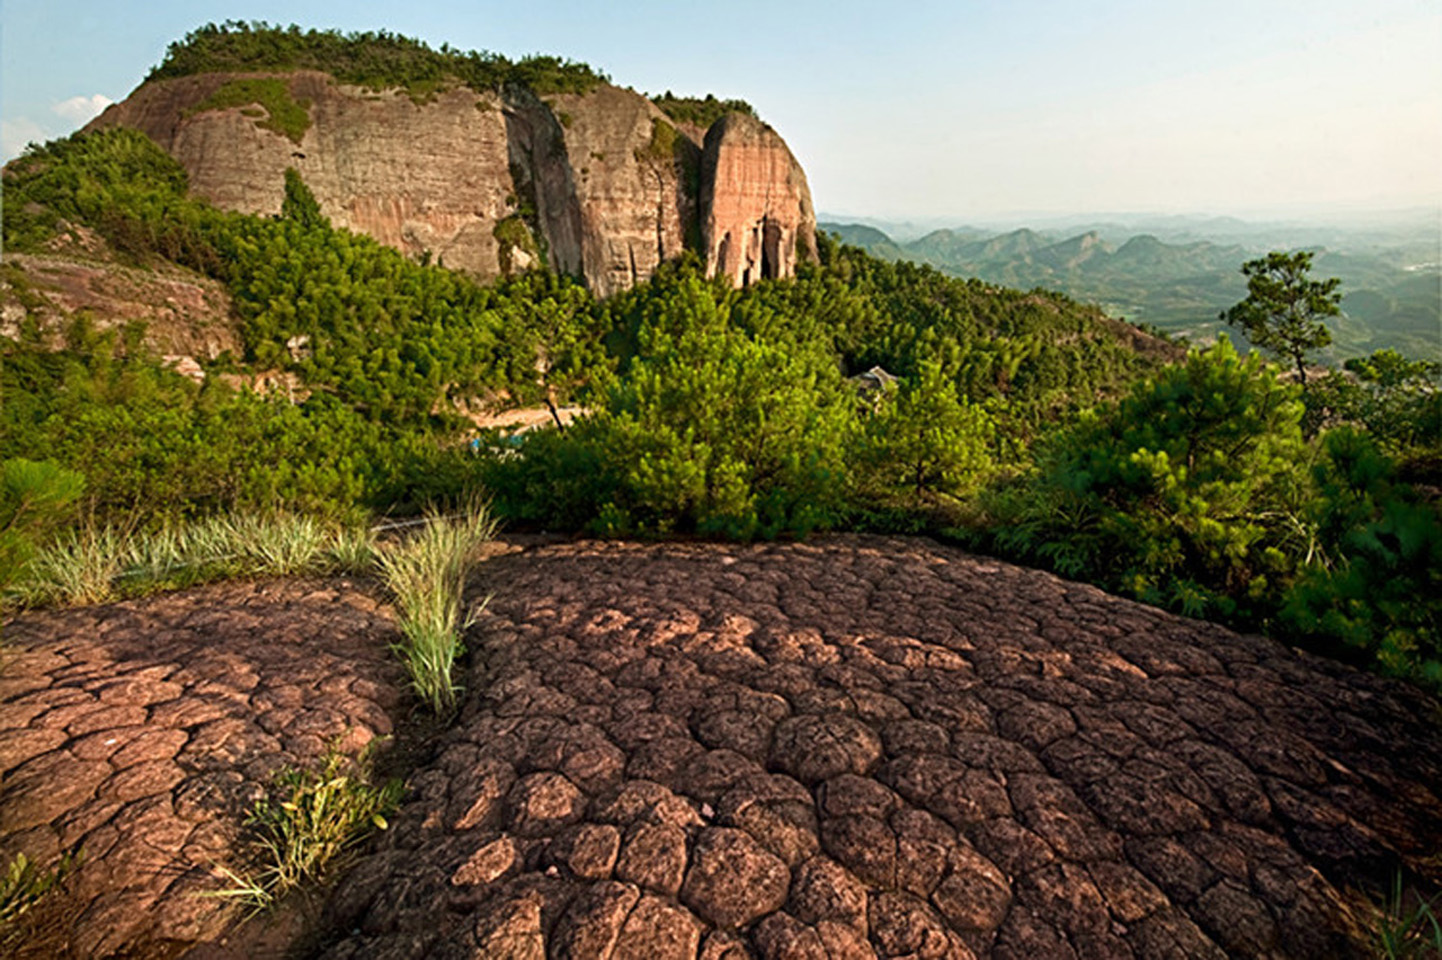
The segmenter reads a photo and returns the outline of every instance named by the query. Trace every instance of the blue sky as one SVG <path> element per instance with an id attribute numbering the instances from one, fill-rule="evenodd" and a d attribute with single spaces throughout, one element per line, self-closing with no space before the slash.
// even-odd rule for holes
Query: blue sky
<path id="1" fill-rule="evenodd" d="M 0 9 L 0 100 L 4 154 L 9 159 L 29 140 L 64 135 L 134 88 L 173 40 L 206 21 L 238 18 L 346 29 L 384 29 L 455 46 L 519 55 L 539 51 L 585 60 L 628 87 L 746 98 L 782 133 L 807 170 L 818 209 L 839 214 L 954 220 L 1102 212 L 1186 212 L 1262 216 L 1442 203 L 1442 5 L 1433 0 L 1163 0 L 993 0 L 893 4 L 810 0 L 729 3 L 429 2 L 188 2 L 102 3 L 91 0 L 5 0 Z"/>

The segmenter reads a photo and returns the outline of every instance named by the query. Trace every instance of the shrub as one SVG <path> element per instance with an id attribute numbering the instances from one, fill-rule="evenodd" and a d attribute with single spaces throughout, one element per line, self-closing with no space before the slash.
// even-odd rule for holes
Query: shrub
<path id="1" fill-rule="evenodd" d="M 1367 435 L 1345 427 L 1327 434 L 1324 441 L 1325 458 L 1315 469 L 1319 509 L 1318 527 L 1327 554 L 1309 569 L 1288 594 L 1282 612 L 1282 630 L 1299 643 L 1381 667 L 1384 672 L 1416 680 L 1442 691 L 1442 520 L 1436 507 L 1418 501 L 1407 488 L 1394 482 L 1392 465 Z"/>
<path id="2" fill-rule="evenodd" d="M 995 427 L 984 410 L 959 398 L 952 380 L 944 375 L 940 363 L 926 361 L 915 379 L 903 381 L 895 391 L 889 389 L 865 424 L 867 473 L 885 492 L 904 491 L 910 493 L 914 505 L 919 506 L 924 493 L 960 494 L 972 489 L 993 464 L 989 450 Z"/>
<path id="3" fill-rule="evenodd" d="M 49 462 L 35 462 L 20 457 L 0 462 L 0 590 L 21 576 L 34 551 L 35 541 L 60 520 L 69 504 L 79 497 L 84 487 L 84 476 Z"/>
<path id="4" fill-rule="evenodd" d="M 712 94 L 707 94 L 704 98 L 677 96 L 668 90 L 662 95 L 649 97 L 653 103 L 675 122 L 692 124 L 706 129 L 727 113 L 738 112 L 756 118 L 756 110 L 746 101 L 738 99 L 719 99 Z"/>
<path id="5" fill-rule="evenodd" d="M 478 90 L 498 89 L 506 84 L 524 85 L 539 94 L 569 92 L 583 94 L 609 78 L 585 64 L 539 54 L 513 62 L 497 53 L 455 50 L 446 45 L 436 51 L 423 42 L 384 31 L 343 33 L 335 30 L 301 30 L 298 26 L 280 27 L 261 22 L 228 21 L 219 25 L 209 23 L 169 46 L 164 61 L 150 72 L 148 80 L 220 71 L 313 69 L 328 72 L 339 80 L 376 89 L 400 87 L 419 97 L 448 85 L 464 84 Z"/>
<path id="6" fill-rule="evenodd" d="M 638 322 L 636 350 L 621 378 L 606 378 L 594 388 L 602 400 L 595 411 L 558 436 L 528 438 L 518 458 L 501 458 L 487 470 L 487 487 L 501 492 L 501 505 L 513 515 L 555 518 L 551 522 L 580 522 L 605 535 L 691 533 L 738 538 L 798 535 L 834 524 L 845 508 L 849 473 L 846 456 L 855 426 L 851 398 L 832 359 L 815 347 L 769 340 L 749 333 L 731 321 L 729 294 L 695 277 L 682 281 L 667 302 L 653 304 Z"/>
<path id="7" fill-rule="evenodd" d="M 280 134 L 299 144 L 310 125 L 309 100 L 297 101 L 291 94 L 288 80 L 281 78 L 246 78 L 228 81 L 202 102 L 193 108 L 188 115 L 254 104 L 263 108 L 267 116 L 257 124 L 261 128 Z"/>
<path id="8" fill-rule="evenodd" d="M 1038 474 L 1027 484 L 993 500 L 994 541 L 1005 550 L 1048 563 L 1067 576 L 1079 576 L 1192 615 L 1255 617 L 1267 612 L 1314 537 L 1304 517 L 1306 447 L 1301 438 L 1298 388 L 1282 383 L 1256 354 L 1242 360 L 1225 338 L 1208 351 L 1192 350 L 1186 361 L 1137 386 L 1128 397 L 1060 435 L 1042 456 Z"/>

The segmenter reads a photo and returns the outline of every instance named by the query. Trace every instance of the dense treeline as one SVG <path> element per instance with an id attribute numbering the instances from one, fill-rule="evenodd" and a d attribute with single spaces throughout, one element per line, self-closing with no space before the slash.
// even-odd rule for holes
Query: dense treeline
<path id="1" fill-rule="evenodd" d="M 0 458 L 47 458 L 86 477 L 85 511 L 96 520 L 154 524 L 168 516 L 275 507 L 326 513 L 399 510 L 483 486 L 512 520 L 610 535 L 793 536 L 824 528 L 929 530 L 1184 612 L 1257 628 L 1442 683 L 1442 524 L 1406 479 L 1433 474 L 1439 458 L 1437 370 L 1385 352 L 1300 388 L 1256 355 L 1241 359 L 1227 342 L 1190 354 L 1155 340 L 1140 354 L 1095 310 L 1048 292 L 1003 290 L 907 263 L 886 263 L 819 237 L 820 264 L 802 264 L 795 278 L 734 290 L 689 254 L 636 288 L 599 302 L 571 278 L 533 271 L 488 287 L 328 225 L 298 174 L 289 173 L 280 218 L 225 214 L 186 196 L 184 172 L 142 135 L 117 129 L 38 147 L 6 170 L 5 245 L 36 250 L 83 224 L 136 264 L 163 257 L 220 279 L 231 292 L 243 333 L 244 355 L 212 361 L 204 387 L 191 384 L 144 356 L 138 331 L 98 335 L 80 319 L 62 352 L 43 348 L 34 329 L 6 348 L 0 368 Z M 587 412 L 567 428 L 473 438 L 466 410 L 511 405 L 583 406 Z M 297 379 L 301 404 L 225 385 L 264 371 Z M 854 378 L 875 366 L 884 369 L 867 389 Z"/>
<path id="2" fill-rule="evenodd" d="M 497 53 L 456 50 L 444 45 L 437 51 L 424 42 L 384 31 L 344 33 L 337 31 L 274 26 L 264 22 L 227 21 L 221 24 L 208 23 L 170 45 L 162 62 L 146 77 L 149 81 L 209 72 L 312 69 L 327 72 L 341 81 L 376 89 L 403 88 L 420 95 L 451 85 L 464 85 L 481 92 L 513 84 L 526 87 L 537 93 L 584 93 L 610 78 L 587 65 L 541 54 L 512 61 Z"/>

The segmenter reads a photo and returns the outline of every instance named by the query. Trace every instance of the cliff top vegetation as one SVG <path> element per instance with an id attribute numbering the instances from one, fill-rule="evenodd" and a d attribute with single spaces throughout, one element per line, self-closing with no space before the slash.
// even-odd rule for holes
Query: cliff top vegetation
<path id="1" fill-rule="evenodd" d="M 478 91 L 519 84 L 538 94 L 584 93 L 611 78 L 586 64 L 548 55 L 533 55 L 514 61 L 490 51 L 461 51 L 444 44 L 437 51 L 423 41 L 384 31 L 346 32 L 277 26 L 261 21 L 227 21 L 220 24 L 208 23 L 169 45 L 164 60 L 148 74 L 149 81 L 213 72 L 260 70 L 320 70 L 342 81 L 377 89 L 401 87 L 414 94 L 462 84 Z"/>
<path id="2" fill-rule="evenodd" d="M 663 95 L 648 95 L 653 103 L 677 123 L 694 124 L 704 129 L 709 127 L 722 116 L 731 112 L 739 112 L 754 117 L 758 116 L 751 104 L 742 99 L 719 99 L 710 93 L 703 98 L 678 96 L 667 90 Z"/>

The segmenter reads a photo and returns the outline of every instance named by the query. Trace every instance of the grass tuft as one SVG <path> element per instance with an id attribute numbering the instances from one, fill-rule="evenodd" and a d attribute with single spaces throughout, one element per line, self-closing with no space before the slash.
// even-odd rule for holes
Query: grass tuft
<path id="1" fill-rule="evenodd" d="M 359 575 L 373 571 L 377 560 L 376 534 L 372 529 L 362 526 L 344 526 L 333 531 L 326 551 L 326 561 L 328 566 L 337 572 Z"/>
<path id="2" fill-rule="evenodd" d="M 22 604 L 29 606 L 56 604 L 95 604 L 111 599 L 114 593 L 114 583 L 123 568 L 125 539 L 111 527 L 68 532 L 36 553 L 20 581 L 13 586 L 11 591 Z"/>
<path id="3" fill-rule="evenodd" d="M 329 869 L 375 829 L 388 829 L 387 817 L 398 805 L 403 786 L 398 779 L 377 787 L 371 784 L 370 749 L 353 761 L 333 746 L 314 769 L 290 769 L 277 776 L 273 792 L 256 805 L 246 823 L 253 832 L 253 867 L 242 873 L 217 865 L 217 869 L 231 885 L 204 895 L 244 903 L 258 909 L 268 909 L 301 884 L 323 882 Z"/>
<path id="4" fill-rule="evenodd" d="M 329 572 L 363 573 L 374 567 L 374 533 L 361 526 L 330 526 L 310 516 L 284 514 L 263 515 L 215 516 L 129 536 L 109 527 L 68 533 L 37 552 L 20 581 L 11 586 L 7 598 L 23 606 L 98 604 L 120 596 L 134 596 L 235 576 L 277 576 Z"/>
<path id="5" fill-rule="evenodd" d="M 461 633 L 473 622 L 474 614 L 485 606 L 484 600 L 470 616 L 462 617 L 462 600 L 466 577 L 475 564 L 477 548 L 492 537 L 496 525 L 486 506 L 474 503 L 454 519 L 431 514 L 421 532 L 379 554 L 381 573 L 396 599 L 402 641 L 392 646 L 407 668 L 414 691 L 440 716 L 454 710 L 461 687 L 453 679 L 453 667 L 463 650 Z"/>
<path id="6" fill-rule="evenodd" d="M 313 518 L 303 516 L 279 515 L 264 517 L 243 515 L 229 519 L 230 529 L 228 533 L 234 551 L 238 554 L 247 569 L 264 575 L 283 576 L 315 571 L 322 565 L 329 537 L 324 527 Z"/>

